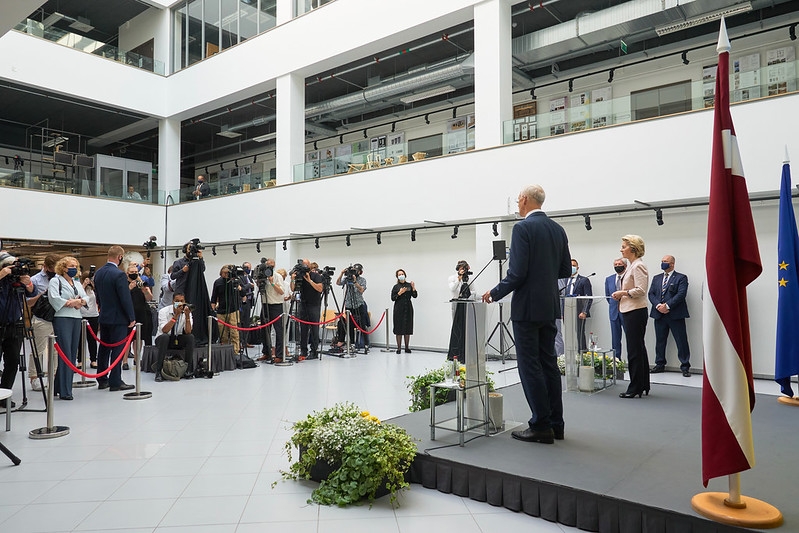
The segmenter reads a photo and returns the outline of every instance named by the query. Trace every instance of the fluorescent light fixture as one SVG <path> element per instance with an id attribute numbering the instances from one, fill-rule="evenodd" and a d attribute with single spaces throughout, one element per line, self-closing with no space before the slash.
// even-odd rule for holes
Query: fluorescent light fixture
<path id="1" fill-rule="evenodd" d="M 66 16 L 58 12 L 54 12 L 45 18 L 42 23 L 45 28 L 49 27 L 53 25 L 64 18 Z"/>
<path id="2" fill-rule="evenodd" d="M 252 140 L 258 142 L 265 142 L 269 140 L 272 140 L 276 138 L 276 132 L 258 136 L 253 138 Z"/>
<path id="3" fill-rule="evenodd" d="M 217 135 L 222 136 L 228 138 L 236 138 L 241 136 L 242 134 L 235 131 L 230 130 L 223 126 L 223 130 L 219 132 L 217 132 Z"/>
<path id="4" fill-rule="evenodd" d="M 657 35 L 661 36 L 717 20 L 723 17 L 727 17 L 751 11 L 752 7 L 751 2 L 747 2 L 739 4 L 723 9 L 707 13 L 670 24 L 655 28 Z"/>
<path id="5" fill-rule="evenodd" d="M 60 145 L 68 141 L 69 137 L 60 136 L 56 136 L 47 141 L 41 144 L 43 147 L 52 148 L 56 146 Z"/>
<path id="6" fill-rule="evenodd" d="M 406 96 L 400 98 L 400 101 L 407 104 L 441 95 L 456 91 L 456 88 L 450 85 L 444 86 L 424 91 Z"/>

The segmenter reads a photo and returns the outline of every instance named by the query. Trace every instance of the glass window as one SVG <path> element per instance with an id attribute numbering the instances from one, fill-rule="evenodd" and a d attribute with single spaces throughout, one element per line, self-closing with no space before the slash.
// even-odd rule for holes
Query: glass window
<path id="1" fill-rule="evenodd" d="M 203 59 L 203 47 L 202 0 L 190 0 L 188 6 L 188 52 L 187 65 L 190 65 Z"/>
<path id="2" fill-rule="evenodd" d="M 222 0 L 221 24 L 222 34 L 222 50 L 238 44 L 238 37 L 239 33 L 238 22 L 238 0 Z"/>
<path id="3" fill-rule="evenodd" d="M 123 171 L 120 169 L 104 167 L 100 169 L 100 197 L 121 198 L 123 195 Z"/>
<path id="4" fill-rule="evenodd" d="M 259 15 L 259 23 L 258 32 L 261 33 L 276 26 L 276 0 L 260 0 Z"/>
<path id="5" fill-rule="evenodd" d="M 442 155 L 442 134 L 437 134 L 429 136 L 410 140 L 408 144 L 408 153 L 413 154 L 419 152 L 425 153 L 427 158 L 434 157 Z"/>
<path id="6" fill-rule="evenodd" d="M 220 13 L 218 0 L 205 0 L 204 7 L 205 41 L 204 50 L 206 58 L 211 56 L 218 52 L 220 48 Z"/>
<path id="7" fill-rule="evenodd" d="M 239 25 L 239 31 L 241 42 L 256 35 L 258 31 L 258 15 L 257 4 L 258 0 L 240 0 Z"/>
<path id="8" fill-rule="evenodd" d="M 149 187 L 149 175 L 145 173 L 132 171 L 127 171 L 127 177 L 128 193 L 132 192 L 134 196 L 134 199 L 147 202 L 151 201 Z M 138 193 L 138 197 L 135 196 Z"/>
<path id="9" fill-rule="evenodd" d="M 184 5 L 174 11 L 174 53 L 173 57 L 175 71 L 186 67 L 187 31 L 187 25 L 186 6 Z"/>
<path id="10" fill-rule="evenodd" d="M 690 81 L 686 81 L 631 93 L 631 103 L 633 120 L 639 120 L 691 110 L 691 92 Z"/>

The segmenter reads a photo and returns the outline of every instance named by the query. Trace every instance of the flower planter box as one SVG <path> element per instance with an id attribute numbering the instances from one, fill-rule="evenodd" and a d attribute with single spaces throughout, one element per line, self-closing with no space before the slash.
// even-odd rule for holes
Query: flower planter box
<path id="1" fill-rule="evenodd" d="M 340 467 L 340 463 L 331 464 L 324 460 L 318 459 L 310 471 L 310 478 L 312 481 L 319 482 L 325 480 Z M 388 495 L 390 492 L 386 487 L 385 479 L 379 488 L 376 490 L 375 499 Z M 300 448 L 300 458 L 305 454 L 305 448 Z"/>

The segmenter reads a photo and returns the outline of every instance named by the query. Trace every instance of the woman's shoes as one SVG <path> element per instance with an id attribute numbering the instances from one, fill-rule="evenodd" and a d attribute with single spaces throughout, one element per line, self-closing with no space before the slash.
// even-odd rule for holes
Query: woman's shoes
<path id="1" fill-rule="evenodd" d="M 130 368 L 128 363 L 124 363 L 122 367 L 123 370 L 129 370 L 129 368 Z"/>
<path id="2" fill-rule="evenodd" d="M 642 392 L 638 391 L 640 392 L 624 392 L 619 394 L 620 399 L 621 398 L 633 398 L 637 397 L 641 398 L 642 394 Z M 647 390 L 647 394 L 648 396 L 648 392 Z"/>
<path id="3" fill-rule="evenodd" d="M 71 395 L 67 395 L 65 396 L 60 396 L 60 399 L 63 400 L 73 400 L 73 396 Z"/>
<path id="4" fill-rule="evenodd" d="M 412 353 L 410 349 L 409 348 L 405 348 L 405 353 L 409 354 Z"/>
<path id="5" fill-rule="evenodd" d="M 399 347 L 396 351 L 397 354 L 400 354 L 401 353 L 401 349 Z"/>
<path id="6" fill-rule="evenodd" d="M 97 363 L 96 361 L 92 361 L 90 364 L 90 367 L 93 368 L 97 368 Z"/>

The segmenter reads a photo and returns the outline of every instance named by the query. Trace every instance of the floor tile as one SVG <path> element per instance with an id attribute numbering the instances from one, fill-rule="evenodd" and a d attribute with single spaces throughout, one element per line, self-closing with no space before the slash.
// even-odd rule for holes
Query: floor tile
<path id="1" fill-rule="evenodd" d="M 247 501 L 243 496 L 214 496 L 206 497 L 191 498 L 183 497 L 178 500 L 163 519 L 159 526 L 194 526 L 233 524 L 238 524 Z"/>

